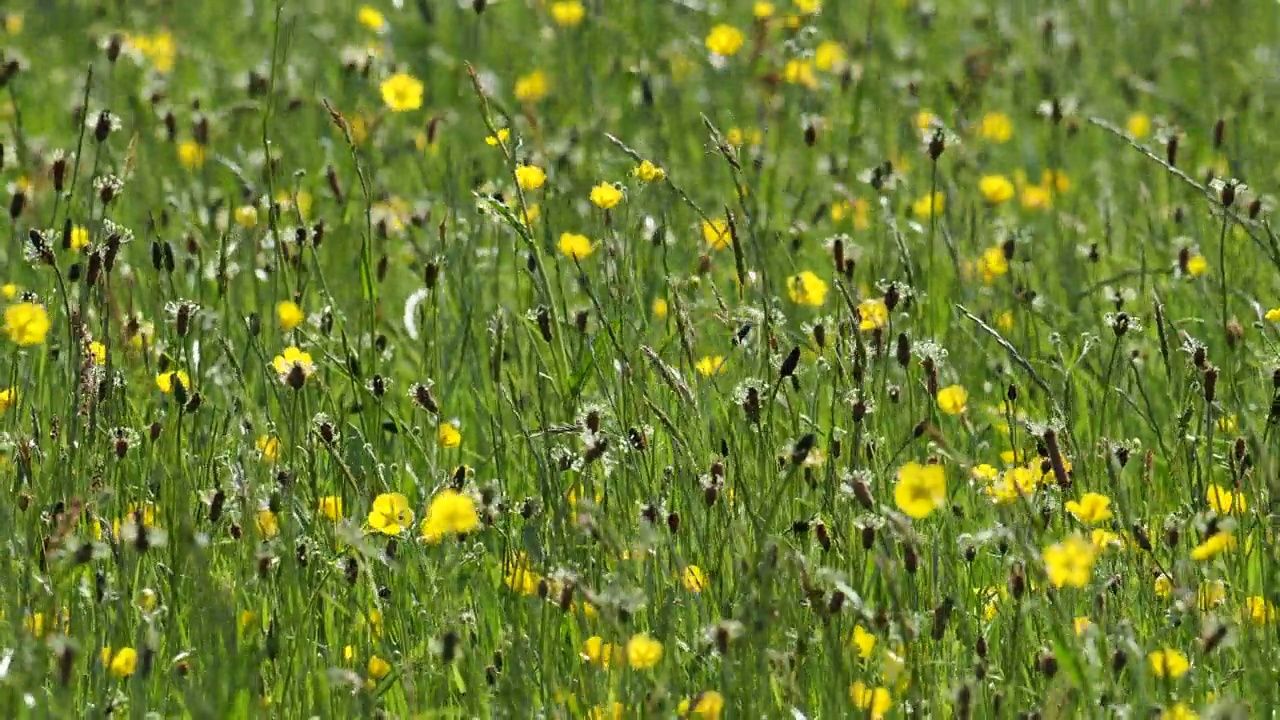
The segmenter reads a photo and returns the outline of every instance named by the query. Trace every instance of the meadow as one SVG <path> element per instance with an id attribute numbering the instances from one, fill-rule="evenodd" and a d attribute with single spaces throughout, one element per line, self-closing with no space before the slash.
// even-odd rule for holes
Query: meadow
<path id="1" fill-rule="evenodd" d="M 5 717 L 770 718 L 1268 718 L 1280 708 L 1280 555 L 1280 240 L 1270 222 L 1280 181 L 1280 4 L 1261 0 L 587 0 L 169 1 L 12 0 L 0 8 L 0 259 L 0 530 L 0 711 Z"/>

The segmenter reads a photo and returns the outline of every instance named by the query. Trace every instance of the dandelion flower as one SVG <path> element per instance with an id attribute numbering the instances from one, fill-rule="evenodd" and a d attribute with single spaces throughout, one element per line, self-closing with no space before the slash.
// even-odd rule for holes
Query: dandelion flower
<path id="1" fill-rule="evenodd" d="M 1206 499 L 1210 508 L 1221 515 L 1230 514 L 1234 511 L 1243 512 L 1247 510 L 1247 502 L 1244 495 L 1214 483 L 1207 489 Z"/>
<path id="2" fill-rule="evenodd" d="M 1002 247 L 997 246 L 986 249 L 978 263 L 979 270 L 982 276 L 983 283 L 988 286 L 993 284 L 996 279 L 1006 274 L 1010 268 Z"/>
<path id="3" fill-rule="evenodd" d="M 662 320 L 667 317 L 669 310 L 668 302 L 662 298 L 655 298 L 652 302 L 651 307 L 651 311 L 657 319 Z"/>
<path id="4" fill-rule="evenodd" d="M 719 24 L 712 28 L 705 40 L 705 44 L 708 50 L 715 55 L 726 58 L 737 54 L 741 49 L 745 41 L 743 33 L 735 27 L 725 24 Z"/>
<path id="5" fill-rule="evenodd" d="M 1088 617 L 1080 616 L 1073 619 L 1073 627 L 1074 631 L 1077 636 L 1082 635 L 1092 624 L 1091 620 Z"/>
<path id="6" fill-rule="evenodd" d="M 380 86 L 380 91 L 385 105 L 394 112 L 401 112 L 417 110 L 423 105 L 424 84 L 411 75 L 404 73 L 396 73 L 383 81 Z"/>
<path id="7" fill-rule="evenodd" d="M 2 414 L 15 404 L 18 398 L 18 391 L 12 387 L 4 390 L 0 390 L 0 414 Z"/>
<path id="8" fill-rule="evenodd" d="M 1183 703 L 1176 703 L 1162 710 L 1156 720 L 1199 720 L 1200 715 Z"/>
<path id="9" fill-rule="evenodd" d="M 561 235 L 559 240 L 558 247 L 562 254 L 576 260 L 581 260 L 590 256 L 594 250 L 591 241 L 585 235 L 566 232 Z"/>
<path id="10" fill-rule="evenodd" d="M 775 7 L 773 3 L 765 0 L 757 0 L 753 6 L 753 17 L 759 20 L 765 20 L 773 16 L 775 12 Z"/>
<path id="11" fill-rule="evenodd" d="M 544 184 L 546 180 L 546 175 L 544 170 L 538 166 L 528 165 L 522 165 L 516 168 L 515 173 L 518 185 L 522 190 L 529 191 L 540 189 Z"/>
<path id="12" fill-rule="evenodd" d="M 632 635 L 626 646 L 627 663 L 630 667 L 641 670 L 650 669 L 659 663 L 663 655 L 663 646 L 661 642 L 643 633 Z"/>
<path id="13" fill-rule="evenodd" d="M 623 192 L 614 185 L 607 183 L 601 183 L 592 188 L 590 195 L 591 202 L 598 207 L 605 210 L 609 210 L 615 207 L 623 201 Z"/>
<path id="14" fill-rule="evenodd" d="M 912 518 L 921 519 L 928 517 L 932 512 L 946 501 L 946 489 L 945 472 L 941 465 L 922 465 L 910 461 L 898 470 L 894 496 L 897 507 Z"/>
<path id="15" fill-rule="evenodd" d="M 1065 509 L 1081 522 L 1092 525 L 1111 519 L 1112 514 L 1109 508 L 1111 501 L 1108 496 L 1097 493 L 1088 492 L 1083 494 L 1079 500 L 1072 500 L 1065 503 Z"/>
<path id="16" fill-rule="evenodd" d="M 25 347 L 43 344 L 51 326 L 48 314 L 44 306 L 36 303 L 26 302 L 6 306 L 4 313 L 4 323 L 3 330 L 10 340 L 21 347 Z"/>
<path id="17" fill-rule="evenodd" d="M 943 388 L 938 391 L 936 400 L 939 408 L 943 413 L 950 415 L 958 415 L 964 413 L 967 405 L 968 393 L 962 385 L 952 385 Z"/>
<path id="18" fill-rule="evenodd" d="M 790 299 L 797 304 L 813 306 L 823 306 L 828 290 L 827 283 L 810 271 L 802 271 L 801 273 L 789 277 L 786 282 Z"/>
<path id="19" fill-rule="evenodd" d="M 1153 674 L 1158 677 L 1176 679 L 1181 677 L 1190 669 L 1190 664 L 1186 656 L 1178 650 L 1170 648 L 1166 648 L 1153 651 L 1148 655 L 1148 661 Z"/>
<path id="20" fill-rule="evenodd" d="M 369 660 L 366 669 L 368 679 L 375 682 L 381 680 L 391 673 L 392 667 L 390 663 L 376 655 L 372 655 Z"/>
<path id="21" fill-rule="evenodd" d="M 1272 308 L 1267 310 L 1264 317 L 1267 321 L 1274 322 L 1280 322 L 1280 307 L 1276 308 Z"/>
<path id="22" fill-rule="evenodd" d="M 387 535 L 398 535 L 412 523 L 414 515 L 406 497 L 399 493 L 383 493 L 376 497 L 372 508 L 368 514 L 367 523 L 372 530 Z"/>

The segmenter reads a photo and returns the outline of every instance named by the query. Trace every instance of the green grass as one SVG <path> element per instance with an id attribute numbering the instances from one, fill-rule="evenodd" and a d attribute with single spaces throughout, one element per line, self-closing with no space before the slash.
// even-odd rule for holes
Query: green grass
<path id="1" fill-rule="evenodd" d="M 703 717 L 1192 717 L 1264 717 L 1277 706 L 1277 398 L 1280 243 L 1272 227 L 1280 5 L 1242 0 L 1030 3 L 827 0 L 815 16 L 779 0 L 769 20 L 752 20 L 753 2 L 587 2 L 581 24 L 560 28 L 542 1 L 374 3 L 387 24 L 375 33 L 344 3 L 98 3 L 66 0 L 9 4 L 4 34 L 0 118 L 10 237 L 0 252 L 6 310 L 0 402 L 0 581 L 0 707 L 11 717 L 668 717 L 691 711 Z M 421 106 L 393 113 L 379 89 L 397 71 L 423 82 Z M 739 53 L 711 59 L 704 40 L 722 22 L 744 33 Z M 1175 649 L 1191 666 L 1181 677 L 1159 677 L 1151 652 Z M 588 199 L 598 183 L 620 183 L 625 198 L 606 212 Z M 381 514 L 397 493 L 414 516 L 398 534 Z M 546 97 L 517 99 L 516 85 L 536 70 L 545 73 Z M 586 235 L 593 252 L 576 260 L 559 249 L 563 232 Z M 544 168 L 545 185 L 518 189 L 517 165 Z M 613 646 L 607 667 L 584 658 L 589 637 Z M 1086 492 L 1108 497 L 1110 517 L 1088 521 Z M 313 373 L 277 360 L 291 346 L 310 354 Z M 643 656 L 646 635 L 663 647 L 653 668 L 630 667 Z M 94 181 L 111 174 L 125 181 L 108 203 Z M 632 173 L 642 159 L 666 171 L 650 183 Z M 117 115 L 120 127 L 94 138 L 101 110 Z M 303 312 L 295 329 L 277 315 L 286 300 Z M 19 327 L 42 307 L 50 327 Z"/>

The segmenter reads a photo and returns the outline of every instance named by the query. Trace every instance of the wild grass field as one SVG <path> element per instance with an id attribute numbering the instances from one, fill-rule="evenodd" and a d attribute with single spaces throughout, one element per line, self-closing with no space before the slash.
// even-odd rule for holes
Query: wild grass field
<path id="1" fill-rule="evenodd" d="M 1267 718 L 1280 706 L 1280 556 L 1280 240 L 1270 222 L 1280 181 L 1280 4 L 1266 0 L 369 0 L 183 1 L 25 0 L 0 7 L 0 292 L 4 313 L 0 352 L 0 714 L 5 717 L 772 718 Z"/>

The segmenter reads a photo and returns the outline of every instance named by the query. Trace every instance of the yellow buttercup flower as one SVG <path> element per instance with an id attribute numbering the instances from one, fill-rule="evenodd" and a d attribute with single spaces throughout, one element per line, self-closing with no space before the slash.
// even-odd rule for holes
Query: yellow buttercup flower
<path id="1" fill-rule="evenodd" d="M 995 205 L 1003 204 L 1015 196 L 1015 186 L 1005 175 L 985 175 L 979 179 L 979 190 L 988 204 Z"/>
<path id="2" fill-rule="evenodd" d="M 370 680 L 378 681 L 390 674 L 392 667 L 387 661 L 374 654 L 369 660 L 366 667 L 367 675 Z"/>
<path id="3" fill-rule="evenodd" d="M 928 517 L 932 512 L 946 502 L 946 487 L 945 472 L 940 464 L 921 465 L 910 461 L 898 470 L 894 496 L 897 507 L 912 518 L 921 519 Z"/>
<path id="4" fill-rule="evenodd" d="M 590 256 L 593 252 L 594 248 L 589 238 L 584 235 L 580 234 L 566 232 L 561 235 L 559 240 L 558 247 L 561 253 L 576 260 L 581 260 Z"/>
<path id="5" fill-rule="evenodd" d="M 661 642 L 643 633 L 632 635 L 626 646 L 627 663 L 630 667 L 640 670 L 652 668 L 659 663 L 663 655 L 663 646 Z"/>
<path id="6" fill-rule="evenodd" d="M 818 71 L 831 72 L 841 69 L 846 64 L 846 54 L 844 48 L 839 42 L 828 40 L 819 44 L 814 52 L 814 65 Z"/>
<path id="7" fill-rule="evenodd" d="M 561 27 L 569 28 L 579 26 L 585 17 L 585 9 L 582 3 L 575 0 L 562 0 L 550 3 L 549 8 L 551 16 L 555 23 Z"/>
<path id="8" fill-rule="evenodd" d="M 438 425 L 437 432 L 437 439 L 438 443 L 441 447 L 449 449 L 459 447 L 462 440 L 462 436 L 456 425 L 450 422 L 443 422 Z"/>
<path id="9" fill-rule="evenodd" d="M 883 687 L 874 687 L 866 685 L 860 681 L 856 681 L 850 687 L 850 696 L 853 703 L 860 711 L 859 715 L 863 717 L 869 716 L 872 720 L 880 720 L 892 707 L 892 698 L 888 689 Z"/>
<path id="10" fill-rule="evenodd" d="M 683 718 L 698 718 L 704 720 L 718 720 L 722 715 L 725 704 L 725 700 L 722 694 L 714 690 L 710 690 L 700 693 L 691 699 L 682 699 L 677 708 L 678 715 Z"/>
<path id="11" fill-rule="evenodd" d="M 952 385 L 939 390 L 936 398 L 939 409 L 944 413 L 950 415 L 958 415 L 964 413 L 967 405 L 968 393 L 962 385 Z"/>
<path id="12" fill-rule="evenodd" d="M 475 503 L 471 496 L 452 489 L 444 489 L 434 497 L 429 505 L 421 528 L 422 536 L 430 541 L 435 542 L 447 536 L 465 534 L 473 531 L 479 526 L 480 522 Z"/>
<path id="13" fill-rule="evenodd" d="M 1197 253 L 1190 256 L 1186 263 L 1186 274 L 1193 278 L 1202 276 L 1208 271 L 1209 267 L 1208 260 L 1202 255 Z"/>
<path id="14" fill-rule="evenodd" d="M 917 218 L 924 219 L 928 219 L 945 211 L 946 202 L 945 197 L 942 192 L 935 192 L 931 195 L 925 195 L 913 202 L 912 207 L 912 212 Z"/>
<path id="15" fill-rule="evenodd" d="M 1209 507 L 1219 514 L 1224 515 L 1229 514 L 1234 511 L 1242 513 L 1247 510 L 1247 501 L 1244 494 L 1215 484 L 1209 486 L 1206 495 L 1206 499 Z"/>
<path id="16" fill-rule="evenodd" d="M 508 141 L 510 137 L 510 130 L 507 128 L 502 128 L 497 130 L 495 135 L 486 136 L 485 143 L 491 147 L 496 147 L 500 145 L 505 145 Z"/>
<path id="17" fill-rule="evenodd" d="M 1013 130 L 1011 118 L 1004 112 L 991 112 L 984 115 L 979 124 L 979 133 L 983 139 L 999 144 L 1007 142 L 1011 139 Z"/>
<path id="18" fill-rule="evenodd" d="M 1112 514 L 1109 508 L 1111 500 L 1105 495 L 1089 492 L 1083 494 L 1079 500 L 1072 500 L 1065 503 L 1065 509 L 1069 512 L 1078 520 L 1087 524 L 1095 524 L 1112 519 Z"/>
<path id="19" fill-rule="evenodd" d="M 180 384 L 186 391 L 190 391 L 192 387 L 190 379 L 187 373 L 182 370 L 177 370 L 160 373 L 156 376 L 156 385 L 164 394 L 171 394 L 176 390 L 176 385 Z"/>
<path id="20" fill-rule="evenodd" d="M 681 580 L 682 584 L 686 590 L 692 593 L 699 593 L 707 586 L 707 579 L 705 574 L 697 565 L 687 565 L 681 573 Z"/>
<path id="21" fill-rule="evenodd" d="M 98 341 L 91 341 L 86 348 L 86 357 L 92 361 L 95 365 L 105 365 L 106 361 L 106 348 L 104 344 Z"/>
<path id="22" fill-rule="evenodd" d="M 289 346 L 281 354 L 273 357 L 272 366 L 282 383 L 289 384 L 298 382 L 299 377 L 302 383 L 315 372 L 316 368 L 311 355 L 295 346 Z"/>
<path id="23" fill-rule="evenodd" d="M 651 311 L 657 319 L 662 320 L 667 317 L 669 310 L 668 302 L 662 298 L 655 298 L 652 302 L 651 307 Z"/>
<path id="24" fill-rule="evenodd" d="M 885 327 L 888 323 L 889 315 L 888 309 L 883 299 L 876 298 L 861 301 L 857 307 L 860 320 L 859 330 L 864 331 L 869 331 Z"/>
<path id="25" fill-rule="evenodd" d="M 102 656 L 108 667 L 110 673 L 119 678 L 126 678 L 132 676 L 136 671 L 138 660 L 138 653 L 131 647 L 125 647 L 113 653 L 109 648 L 104 649 Z"/>
<path id="26" fill-rule="evenodd" d="M 187 140 L 180 143 L 177 148 L 178 156 L 179 161 L 183 167 L 189 170 L 195 170 L 200 168 L 204 165 L 206 158 L 206 150 L 202 145 L 192 140 Z"/>
<path id="27" fill-rule="evenodd" d="M 381 95 L 385 105 L 394 112 L 401 112 L 418 110 L 423 105 L 424 86 L 422 82 L 407 73 L 396 73 L 383 81 L 380 86 Z"/>
<path id="28" fill-rule="evenodd" d="M 1153 674 L 1158 677 L 1176 679 L 1182 677 L 1190 669 L 1190 664 L 1186 656 L 1178 650 L 1170 648 L 1166 648 L 1153 651 L 1148 655 L 1148 661 Z"/>
<path id="29" fill-rule="evenodd" d="M 43 344 L 51 326 L 48 314 L 44 306 L 36 303 L 24 302 L 6 306 L 4 313 L 4 332 L 12 342 L 22 347 L 26 347 Z"/>
<path id="30" fill-rule="evenodd" d="M 1097 553 L 1091 542 L 1076 534 L 1059 543 L 1047 547 L 1043 552 L 1043 559 L 1050 584 L 1054 587 L 1084 587 L 1090 580 Z"/>
<path id="31" fill-rule="evenodd" d="M 1002 247 L 997 246 L 986 249 L 978 263 L 984 285 L 993 285 L 995 280 L 1008 273 L 1009 265 Z"/>
<path id="32" fill-rule="evenodd" d="M 765 20 L 773 16 L 776 10 L 774 4 L 765 0 L 757 0 L 753 6 L 753 17 L 759 20 Z"/>
<path id="33" fill-rule="evenodd" d="M 723 371 L 725 363 L 725 358 L 721 356 L 704 356 L 695 365 L 696 370 L 701 376 L 708 377 L 717 374 Z"/>
<path id="34" fill-rule="evenodd" d="M 305 315 L 300 306 L 296 303 L 292 301 L 282 301 L 276 305 L 276 313 L 277 319 L 281 328 L 284 332 L 288 332 L 294 329 L 302 323 L 305 319 Z"/>
<path id="35" fill-rule="evenodd" d="M 273 463 L 278 459 L 281 443 L 277 437 L 268 435 L 262 435 L 257 440 L 255 445 L 260 454 L 262 460 L 267 463 Z"/>
<path id="36" fill-rule="evenodd" d="M 634 176 L 644 182 L 656 182 L 665 179 L 666 175 L 665 170 L 655 165 L 650 161 L 646 159 L 641 162 L 633 171 Z"/>
<path id="37" fill-rule="evenodd" d="M 608 210 L 614 208 L 623 201 L 623 193 L 617 186 L 607 183 L 600 183 L 593 188 L 590 193 L 590 199 L 593 204 L 602 209 Z"/>
<path id="38" fill-rule="evenodd" d="M 528 165 L 522 165 L 516 168 L 515 173 L 518 185 L 522 190 L 529 191 L 540 189 L 544 184 L 546 180 L 546 174 L 544 170 L 538 166 Z"/>
<path id="39" fill-rule="evenodd" d="M 1080 616 L 1073 619 L 1073 628 L 1076 635 L 1081 635 L 1093 625 L 1091 621 L 1088 617 Z"/>
<path id="40" fill-rule="evenodd" d="M 1218 532 L 1206 539 L 1191 551 L 1192 560 L 1202 561 L 1211 559 L 1228 550 L 1235 547 L 1236 541 L 1232 534 L 1224 532 Z"/>
<path id="41" fill-rule="evenodd" d="M 4 390 L 0 390 L 0 415 L 5 412 L 17 402 L 18 396 L 18 391 L 12 387 Z M 0 467 L 3 467 L 3 463 L 0 461 Z"/>
<path id="42" fill-rule="evenodd" d="M 1130 115 L 1126 122 L 1126 128 L 1128 132 L 1134 139 L 1141 140 L 1146 138 L 1150 135 L 1152 127 L 1152 122 L 1150 118 L 1147 114 L 1141 112 L 1137 112 Z"/>
<path id="43" fill-rule="evenodd" d="M 277 514 L 268 509 L 264 509 L 257 512 L 255 518 L 255 523 L 258 531 L 261 536 L 268 539 L 273 538 L 279 534 L 279 522 Z"/>
<path id="44" fill-rule="evenodd" d="M 252 205 L 243 205 L 236 208 L 234 212 L 234 221 L 241 227 L 245 229 L 252 229 L 257 225 L 259 220 L 257 208 Z"/>
<path id="45" fill-rule="evenodd" d="M 317 509 L 320 514 L 332 522 L 339 522 L 343 517 L 343 502 L 340 496 L 330 495 L 320 498 Z"/>
<path id="46" fill-rule="evenodd" d="M 372 508 L 368 514 L 367 523 L 373 531 L 388 535 L 398 535 L 412 523 L 414 515 L 406 497 L 399 493 L 383 493 L 376 497 Z"/>
<path id="47" fill-rule="evenodd" d="M 783 79 L 787 84 L 800 85 L 812 89 L 817 87 L 818 83 L 814 70 L 814 65 L 811 61 L 800 59 L 792 59 L 787 62 L 783 70 Z"/>
<path id="48" fill-rule="evenodd" d="M 1179 702 L 1166 708 L 1160 713 L 1157 720 L 1199 720 L 1200 715 L 1183 703 Z"/>
<path id="49" fill-rule="evenodd" d="M 719 24 L 712 28 L 705 41 L 706 48 L 712 53 L 721 57 L 730 57 L 737 54 L 743 46 L 745 38 L 742 32 L 735 27 L 725 24 Z"/>
<path id="50" fill-rule="evenodd" d="M 798 304 L 818 307 L 823 305 L 828 291 L 827 283 L 810 271 L 803 271 L 786 279 L 786 284 L 791 301 Z"/>
<path id="51" fill-rule="evenodd" d="M 545 72 L 539 69 L 535 69 L 529 73 L 518 78 L 514 84 L 513 91 L 516 98 L 523 103 L 537 103 L 546 97 L 550 91 L 550 81 Z"/>
<path id="52" fill-rule="evenodd" d="M 360 24 L 369 29 L 375 31 L 383 31 L 386 27 L 386 21 L 384 15 L 376 9 L 366 5 L 360 7 L 357 13 L 357 19 Z"/>
<path id="53" fill-rule="evenodd" d="M 584 660 L 592 664 L 598 665 L 607 671 L 614 662 L 621 662 L 625 660 L 620 648 L 611 643 L 607 643 L 599 636 L 591 636 L 583 643 L 581 655 Z"/>
<path id="54" fill-rule="evenodd" d="M 1245 619 L 1255 624 L 1267 624 L 1275 621 L 1277 617 L 1277 609 L 1275 605 L 1261 596 L 1251 596 L 1245 599 L 1244 614 Z"/>
<path id="55" fill-rule="evenodd" d="M 90 238 L 87 228 L 80 226 L 74 226 L 71 231 L 70 238 L 70 248 L 74 251 L 78 251 L 85 247 L 89 244 Z"/>
<path id="56" fill-rule="evenodd" d="M 850 642 L 857 650 L 859 658 L 866 659 L 870 657 L 876 645 L 877 639 L 875 635 L 869 632 L 860 624 L 855 626 Z"/>
<path id="57" fill-rule="evenodd" d="M 708 221 L 704 220 L 702 224 L 702 234 L 704 239 L 711 248 L 717 250 L 723 249 L 728 247 L 732 244 L 732 239 L 728 221 L 723 218 L 714 218 Z"/>

